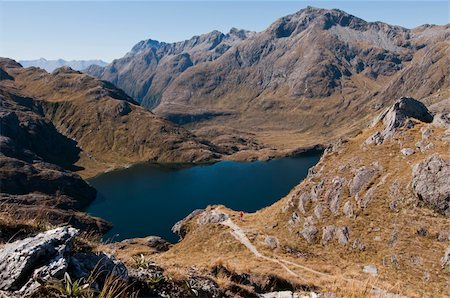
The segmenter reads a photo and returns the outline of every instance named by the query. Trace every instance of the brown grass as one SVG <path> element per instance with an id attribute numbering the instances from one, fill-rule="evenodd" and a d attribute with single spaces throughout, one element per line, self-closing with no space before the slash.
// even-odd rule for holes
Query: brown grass
<path id="1" fill-rule="evenodd" d="M 247 231 L 247 235 L 259 251 L 269 256 L 281 258 L 308 267 L 325 274 L 321 276 L 292 265 L 287 266 L 299 275 L 299 278 L 290 275 L 281 266 L 255 257 L 231 236 L 228 229 L 219 225 L 200 226 L 191 221 L 191 231 L 183 241 L 177 244 L 166 253 L 154 256 L 156 262 L 164 264 L 169 267 L 174 265 L 187 268 L 194 265 L 207 270 L 218 265 L 229 268 L 234 272 L 244 272 L 259 275 L 275 274 L 288 280 L 294 284 L 300 284 L 317 287 L 324 291 L 340 292 L 343 297 L 359 297 L 373 295 L 373 288 L 380 288 L 392 293 L 397 293 L 413 297 L 441 295 L 448 281 L 440 268 L 440 259 L 445 251 L 446 243 L 436 241 L 436 236 L 439 231 L 447 229 L 450 225 L 450 220 L 432 211 L 418 202 L 412 193 L 410 186 L 412 166 L 433 153 L 439 153 L 442 157 L 450 159 L 450 151 L 448 146 L 439 139 L 444 130 L 435 127 L 431 140 L 435 145 L 432 151 L 425 154 L 418 151 L 413 155 L 406 157 L 400 154 L 400 148 L 415 148 L 415 143 L 421 139 L 420 129 L 426 124 L 419 124 L 413 129 L 400 132 L 398 138 L 379 146 L 370 146 L 365 149 L 360 144 L 379 127 L 362 132 L 337 151 L 324 157 L 316 169 L 324 168 L 320 178 L 306 180 L 293 190 L 291 194 L 271 206 L 252 214 L 248 214 L 244 222 L 238 221 L 238 213 L 224 207 L 218 207 L 230 215 L 232 219 Z M 372 185 L 377 185 L 385 178 L 384 184 L 378 187 L 372 200 L 366 209 L 356 210 L 354 218 L 348 218 L 342 215 L 333 215 L 324 207 L 323 219 L 316 224 L 320 232 L 324 225 L 348 226 L 350 230 L 350 243 L 344 248 L 334 241 L 325 246 L 319 244 L 309 245 L 296 233 L 302 229 L 302 225 L 292 228 L 288 227 L 287 223 L 291 214 L 295 209 L 291 208 L 285 212 L 281 211 L 291 195 L 300 190 L 307 189 L 324 177 L 331 180 L 335 176 L 343 177 L 349 181 L 353 176 L 354 170 L 363 165 L 369 166 L 377 160 L 383 167 L 382 173 L 376 177 Z M 281 247 L 288 245 L 302 252 L 301 256 L 289 254 L 280 249 L 273 251 L 264 246 L 259 239 L 266 235 L 277 236 Z M 396 179 L 400 185 L 399 200 L 399 212 L 394 212 L 389 209 L 390 197 L 390 187 Z M 362 266 L 374 263 L 380 273 L 375 280 L 362 272 Z M 349 250 L 352 240 L 359 238 L 366 246 L 366 250 L 361 252 Z M 421 225 L 429 230 L 429 237 L 420 237 L 416 231 Z M 396 229 L 398 239 L 394 246 L 389 245 L 389 238 Z M 341 200 L 341 209 L 346 200 L 354 200 L 346 189 Z M 431 278 L 427 283 L 422 280 L 424 272 L 428 272 Z M 395 255 L 400 267 L 395 267 L 391 260 Z M 309 207 L 308 214 L 301 216 L 306 217 L 312 214 L 313 208 Z M 375 241 L 376 237 L 380 237 L 382 241 Z M 411 260 L 420 260 L 413 264 Z M 327 179 L 326 186 L 330 183 Z"/>

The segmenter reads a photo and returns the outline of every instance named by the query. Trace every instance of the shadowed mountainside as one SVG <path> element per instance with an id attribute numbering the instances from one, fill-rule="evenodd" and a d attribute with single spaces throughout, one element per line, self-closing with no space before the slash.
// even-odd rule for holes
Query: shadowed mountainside
<path id="1" fill-rule="evenodd" d="M 67 142 L 74 142 L 79 152 L 76 162 L 76 166 L 82 167 L 80 174 L 87 176 L 91 176 L 105 170 L 143 161 L 172 162 L 202 162 L 214 160 L 218 155 L 210 145 L 198 139 L 185 129 L 178 127 L 142 108 L 121 90 L 114 87 L 111 83 L 98 80 L 82 73 L 65 67 L 56 70 L 50 74 L 43 70 L 36 68 L 23 68 L 12 60 L 2 59 L 0 63 L 0 68 L 12 78 L 0 81 L 0 87 L 5 90 L 11 90 L 15 93 L 30 98 L 39 103 L 40 112 L 48 121 L 52 123 L 59 133 L 67 138 Z M 65 159 L 73 162 L 70 151 L 62 149 L 67 155 Z M 61 158 L 65 155 L 48 152 L 56 158 Z M 44 141 L 43 144 L 33 146 L 46 146 Z"/>

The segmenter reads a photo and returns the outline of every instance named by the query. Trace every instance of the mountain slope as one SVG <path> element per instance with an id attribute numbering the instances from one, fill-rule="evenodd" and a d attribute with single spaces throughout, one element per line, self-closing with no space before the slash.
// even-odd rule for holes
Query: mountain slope
<path id="1" fill-rule="evenodd" d="M 108 63 L 101 60 L 75 60 L 67 61 L 63 59 L 52 60 L 48 60 L 44 58 L 41 58 L 36 60 L 22 60 L 18 61 L 22 66 L 27 67 L 38 67 L 44 69 L 49 72 L 51 72 L 60 67 L 67 66 L 73 69 L 78 70 L 82 70 L 87 68 L 92 65 L 96 65 L 100 67 L 106 66 Z"/>
<path id="2" fill-rule="evenodd" d="M 222 206 L 211 206 L 203 211 L 197 211 L 175 225 L 173 231 L 178 233 L 183 239 L 163 254 L 146 256 L 167 270 L 176 268 L 188 276 L 192 266 L 221 280 L 228 278 L 231 291 L 233 283 L 245 283 L 263 275 L 267 283 L 277 279 L 285 280 L 284 289 L 315 289 L 321 292 L 331 292 L 343 297 L 385 297 L 383 293 L 389 292 L 410 297 L 439 296 L 449 291 L 450 262 L 448 257 L 450 236 L 450 188 L 448 183 L 450 175 L 450 118 L 448 113 L 434 116 L 419 102 L 410 98 L 402 98 L 377 118 L 374 126 L 351 139 L 339 142 L 328 148 L 318 164 L 310 170 L 309 176 L 285 197 L 273 205 L 239 219 L 239 213 Z M 118 249 L 119 256 L 126 262 L 133 247 L 131 242 L 124 250 Z"/>
<path id="3" fill-rule="evenodd" d="M 78 176 L 70 171 L 78 168 L 73 165 L 78 159 L 80 150 L 76 146 L 76 142 L 64 136 L 58 132 L 52 123 L 45 119 L 43 109 L 39 102 L 16 94 L 11 90 L 0 89 L 0 186 L 0 203 L 2 207 L 0 213 L 0 224 L 2 231 L 0 238 L 9 237 L 16 237 L 9 231 L 16 231 L 19 235 L 22 231 L 19 223 L 25 223 L 31 226 L 41 226 L 47 224 L 63 224 L 68 223 L 84 230 L 104 233 L 112 226 L 102 219 L 92 217 L 78 211 L 88 206 L 96 197 L 96 190 L 91 187 Z"/>
<path id="4" fill-rule="evenodd" d="M 389 99 L 407 95 L 423 99 L 434 93 L 436 103 L 449 95 L 448 60 L 448 40 L 450 33 L 449 26 L 424 26 L 411 30 L 378 22 L 370 23 L 339 10 L 328 10 L 309 7 L 294 14 L 279 19 L 264 31 L 256 33 L 243 33 L 231 43 L 232 32 L 225 34 L 214 32 L 192 40 L 168 45 L 150 40 L 141 42 L 128 54 L 103 68 L 93 67 L 86 71 L 90 74 L 113 82 L 154 112 L 179 123 L 194 122 L 189 125 L 194 128 L 208 127 L 212 125 L 225 126 L 256 133 L 259 141 L 270 147 L 282 148 L 324 143 L 343 135 L 359 131 L 364 125 L 367 115 L 374 114 L 380 107 L 391 103 Z M 293 144 L 287 145 L 281 139 L 291 139 Z"/>
<path id="5" fill-rule="evenodd" d="M 185 129 L 175 126 L 139 106 L 121 90 L 109 83 L 98 80 L 69 68 L 59 68 L 51 74 L 36 68 L 22 68 L 19 64 L 7 59 L 1 59 L 0 68 L 13 79 L 0 81 L 0 88 L 14 91 L 22 96 L 31 97 L 39 103 L 47 120 L 51 121 L 59 132 L 75 142 L 80 151 L 79 158 L 75 164 L 81 168 L 80 173 L 84 176 L 91 176 L 108 169 L 142 161 L 175 162 L 200 162 L 212 160 L 218 156 L 210 145 L 203 143 Z"/>

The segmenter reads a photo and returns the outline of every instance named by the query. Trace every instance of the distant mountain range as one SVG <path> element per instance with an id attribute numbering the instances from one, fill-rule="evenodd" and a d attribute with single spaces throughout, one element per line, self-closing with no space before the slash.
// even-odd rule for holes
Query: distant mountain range
<path id="1" fill-rule="evenodd" d="M 41 58 L 36 60 L 20 60 L 19 62 L 22 66 L 27 67 L 32 67 L 30 66 L 38 67 L 44 69 L 49 72 L 51 72 L 57 68 L 64 66 L 68 66 L 75 70 L 82 70 L 87 68 L 92 65 L 105 66 L 109 63 L 101 60 L 75 60 L 67 61 L 63 59 L 52 60 L 48 60 L 44 58 Z"/>
<path id="2" fill-rule="evenodd" d="M 448 97 L 449 78 L 448 61 L 450 26 L 423 25 L 413 29 L 409 29 L 380 22 L 368 22 L 338 9 L 322 9 L 309 7 L 277 20 L 261 33 L 235 29 L 227 33 L 215 31 L 175 43 L 165 43 L 149 39 L 137 43 L 128 54 L 103 67 L 93 65 L 87 69 L 87 73 L 101 79 L 109 81 L 121 88 L 143 106 L 180 124 L 189 122 L 201 128 L 218 125 L 257 132 L 263 130 L 260 141 L 280 144 L 274 139 L 291 140 L 297 144 L 306 145 L 316 142 L 326 142 L 348 133 L 356 132 L 363 128 L 367 116 L 371 117 L 383 106 L 390 105 L 397 98 L 406 94 L 433 104 Z M 276 138 L 266 138 L 269 131 L 275 132 Z"/>

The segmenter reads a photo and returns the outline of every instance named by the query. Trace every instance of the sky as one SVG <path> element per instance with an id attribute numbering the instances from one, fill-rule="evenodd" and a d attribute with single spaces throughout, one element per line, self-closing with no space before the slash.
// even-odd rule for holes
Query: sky
<path id="1" fill-rule="evenodd" d="M 233 27 L 255 31 L 262 31 L 278 18 L 295 12 L 309 5 L 324 8 L 338 8 L 369 21 L 380 21 L 405 27 L 412 28 L 425 23 L 442 25 L 450 23 L 450 9 L 448 0 L 429 1 L 407 0 L 390 1 L 386 0 L 374 1 L 359 0 L 335 1 L 236 1 L 186 1 L 72 1 L 8 1 L 0 0 L 0 56 L 19 60 L 44 58 L 49 59 L 101 59 L 108 62 L 121 57 L 131 49 L 133 45 L 142 40 L 151 38 L 159 41 L 172 42 L 188 39 L 193 36 L 216 30 L 227 32 Z"/>

